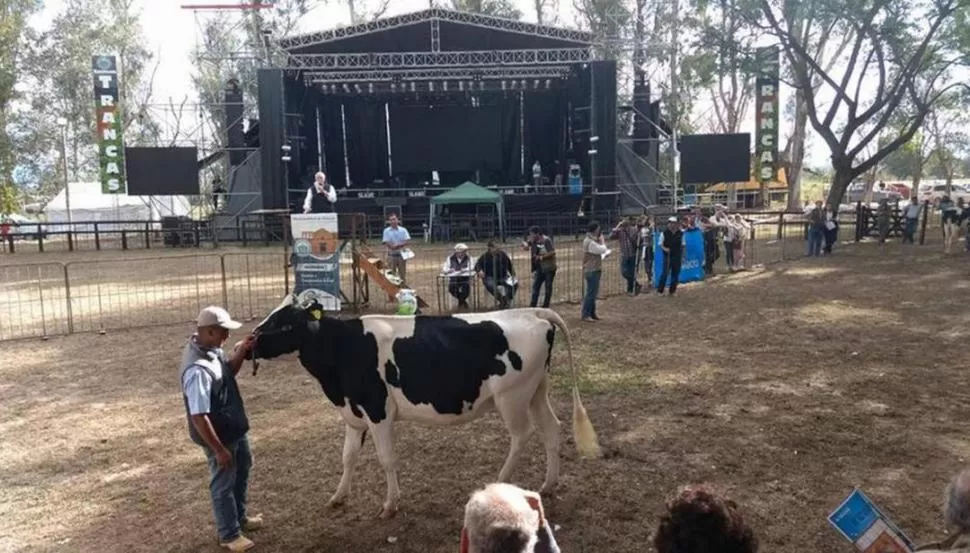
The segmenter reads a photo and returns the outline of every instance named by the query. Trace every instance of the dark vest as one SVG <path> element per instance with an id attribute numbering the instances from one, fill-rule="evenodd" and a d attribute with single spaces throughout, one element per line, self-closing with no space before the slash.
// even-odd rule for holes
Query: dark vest
<path id="1" fill-rule="evenodd" d="M 311 213 L 333 213 L 333 204 L 327 199 L 326 194 L 317 192 L 316 186 L 311 186 L 310 190 L 312 191 L 311 204 Z"/>
<path id="2" fill-rule="evenodd" d="M 210 394 L 210 411 L 208 415 L 216 434 L 222 443 L 227 445 L 236 442 L 249 431 L 249 423 L 235 377 L 229 366 L 213 351 L 203 350 L 191 339 L 183 353 L 181 378 L 189 367 L 198 366 L 207 372 L 212 379 Z M 188 402 L 183 392 L 183 399 L 191 440 L 202 447 L 207 445 L 196 430 L 188 410 Z"/>

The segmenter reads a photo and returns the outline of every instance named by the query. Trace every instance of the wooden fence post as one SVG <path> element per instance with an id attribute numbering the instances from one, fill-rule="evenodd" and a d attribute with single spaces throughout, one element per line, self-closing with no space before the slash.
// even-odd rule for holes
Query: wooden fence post
<path id="1" fill-rule="evenodd" d="M 923 208 L 923 218 L 921 224 L 920 234 L 920 238 L 919 242 L 921 246 L 925 244 L 925 237 L 928 220 L 930 212 L 930 204 L 929 200 L 925 200 Z"/>

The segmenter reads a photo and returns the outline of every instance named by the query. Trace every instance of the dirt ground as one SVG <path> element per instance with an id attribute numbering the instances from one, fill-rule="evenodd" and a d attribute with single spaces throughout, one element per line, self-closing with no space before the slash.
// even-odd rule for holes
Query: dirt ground
<path id="1" fill-rule="evenodd" d="M 686 483 L 708 483 L 741 503 L 766 551 L 846 552 L 851 548 L 826 522 L 826 515 L 856 486 L 860 486 L 919 543 L 941 537 L 940 500 L 945 481 L 970 459 L 970 384 L 968 351 L 970 262 L 965 254 L 945 257 L 932 247 L 857 245 L 823 260 L 805 260 L 683 287 L 681 297 L 622 297 L 601 301 L 602 323 L 580 324 L 577 306 L 560 306 L 570 325 L 583 381 L 584 400 L 607 453 L 603 460 L 579 461 L 571 442 L 564 443 L 562 487 L 544 502 L 564 552 L 640 552 L 652 550 L 648 542 L 665 499 Z M 177 358 L 191 326 L 181 325 L 0 344 L 0 551 L 217 552 L 203 454 L 188 440 L 177 381 Z M 254 535 L 260 551 L 365 553 L 380 552 L 455 552 L 467 494 L 497 477 L 509 442 L 496 414 L 464 427 L 436 429 L 399 425 L 402 512 L 391 522 L 376 519 L 386 485 L 370 439 L 364 449 L 350 505 L 337 511 L 324 507 L 341 474 L 342 425 L 319 389 L 293 357 L 265 363 L 255 379 L 247 371 L 240 381 L 252 422 L 251 438 L 256 460 L 251 483 L 251 508 L 264 514 L 271 527 Z M 537 438 L 532 440 L 514 482 L 535 489 L 541 484 L 545 458 Z M 565 349 L 556 347 L 554 403 L 563 422 L 570 420 Z"/>

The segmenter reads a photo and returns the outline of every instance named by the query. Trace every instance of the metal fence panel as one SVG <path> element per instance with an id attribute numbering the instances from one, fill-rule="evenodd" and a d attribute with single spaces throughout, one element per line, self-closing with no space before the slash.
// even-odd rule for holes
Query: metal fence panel
<path id="1" fill-rule="evenodd" d="M 0 340 L 37 337 L 71 333 L 67 299 L 69 294 L 65 266 L 59 262 L 11 266 L 0 266 Z"/>
<path id="2" fill-rule="evenodd" d="M 225 271 L 225 303 L 228 309 L 234 316 L 248 320 L 261 318 L 278 305 L 285 292 L 284 259 L 282 253 L 240 253 L 222 255 Z"/>
<path id="3" fill-rule="evenodd" d="M 71 284 L 71 310 L 75 332 L 100 331 L 154 325 L 179 323 L 194 320 L 200 309 L 206 305 L 221 303 L 223 298 L 221 259 L 216 255 L 192 255 L 76 262 L 67 264 L 68 279 Z"/>

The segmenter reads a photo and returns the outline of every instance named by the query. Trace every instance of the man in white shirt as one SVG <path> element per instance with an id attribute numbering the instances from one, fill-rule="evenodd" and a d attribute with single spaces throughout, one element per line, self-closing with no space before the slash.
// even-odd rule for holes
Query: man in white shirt
<path id="1" fill-rule="evenodd" d="M 387 252 L 388 268 L 396 273 L 402 283 L 406 282 L 406 260 L 403 255 L 412 237 L 405 227 L 399 225 L 399 221 L 397 215 L 392 213 L 388 219 L 388 225 L 384 230 L 382 236 L 382 241 L 387 248 Z"/>
<path id="2" fill-rule="evenodd" d="M 337 199 L 336 189 L 328 183 L 325 175 L 322 171 L 315 174 L 315 180 L 312 186 L 308 190 L 303 205 L 303 214 L 316 213 L 332 213 Z"/>
<path id="3" fill-rule="evenodd" d="M 918 202 L 917 197 L 913 196 L 910 203 L 903 209 L 903 214 L 905 223 L 904 230 L 903 243 L 909 243 L 913 244 L 922 207 Z"/>
<path id="4" fill-rule="evenodd" d="M 537 192 L 541 189 L 542 183 L 542 169 L 540 164 L 537 159 L 532 166 L 532 179 L 534 188 Z"/>

